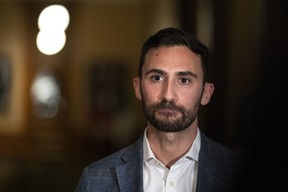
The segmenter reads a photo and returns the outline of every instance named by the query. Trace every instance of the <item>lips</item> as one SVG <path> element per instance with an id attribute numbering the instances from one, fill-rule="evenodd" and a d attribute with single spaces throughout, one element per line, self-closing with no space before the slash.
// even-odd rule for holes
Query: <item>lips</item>
<path id="1" fill-rule="evenodd" d="M 174 109 L 164 108 L 163 109 L 159 109 L 157 112 L 161 115 L 167 116 L 167 117 L 171 116 L 175 116 L 178 111 Z"/>

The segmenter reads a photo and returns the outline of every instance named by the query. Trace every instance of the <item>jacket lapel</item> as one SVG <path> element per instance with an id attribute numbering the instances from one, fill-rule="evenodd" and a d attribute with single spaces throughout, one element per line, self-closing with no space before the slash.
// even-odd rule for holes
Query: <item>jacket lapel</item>
<path id="1" fill-rule="evenodd" d="M 217 179 L 214 175 L 216 175 L 213 173 L 217 167 L 218 161 L 220 161 L 220 157 L 217 157 L 216 153 L 213 150 L 213 146 L 209 144 L 209 139 L 205 136 L 203 132 L 201 132 L 201 148 L 199 154 L 198 174 L 197 183 L 197 187 L 196 191 L 199 192 L 207 192 L 214 191 L 215 183 Z"/>
<path id="2" fill-rule="evenodd" d="M 143 137 L 139 137 L 141 138 L 133 145 L 127 151 L 122 157 L 122 158 L 125 163 L 121 165 L 116 167 L 116 172 L 120 189 L 121 192 L 134 191 L 144 192 L 143 191 L 143 141 Z"/>

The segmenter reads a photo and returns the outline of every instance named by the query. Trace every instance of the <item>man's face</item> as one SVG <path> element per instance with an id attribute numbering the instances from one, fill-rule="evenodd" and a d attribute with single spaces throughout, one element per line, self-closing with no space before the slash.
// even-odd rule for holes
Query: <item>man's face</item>
<path id="1" fill-rule="evenodd" d="M 150 124 L 157 129 L 167 132 L 178 132 L 190 126 L 194 123 L 194 126 L 198 126 L 195 120 L 197 117 L 200 104 L 204 105 L 208 103 L 213 92 L 213 85 L 208 83 L 203 84 L 203 72 L 201 66 L 201 58 L 186 47 L 184 46 L 175 46 L 171 47 L 162 47 L 149 50 L 146 56 L 144 64 L 142 68 L 142 79 L 136 78 L 134 80 L 134 85 L 136 97 L 141 100 L 142 100 L 144 112 Z"/>

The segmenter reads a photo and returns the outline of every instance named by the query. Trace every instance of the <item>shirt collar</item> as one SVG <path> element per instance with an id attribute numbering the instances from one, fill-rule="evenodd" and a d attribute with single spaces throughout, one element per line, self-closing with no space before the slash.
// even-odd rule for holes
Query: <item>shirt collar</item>
<path id="1" fill-rule="evenodd" d="M 200 132 L 198 127 L 197 129 L 197 134 L 193 143 L 189 150 L 186 154 L 185 157 L 193 160 L 198 161 L 199 154 L 201 143 Z M 145 162 L 149 160 L 150 159 L 157 159 L 154 154 L 150 146 L 149 142 L 147 138 L 147 127 L 144 132 L 143 145 L 143 161 Z"/>
<path id="2" fill-rule="evenodd" d="M 146 128 L 144 133 L 143 146 L 143 160 L 144 162 L 149 161 L 147 160 L 154 158 L 152 159 L 156 159 L 156 158 L 150 147 L 149 140 L 148 142 L 147 135 L 147 128 Z"/>

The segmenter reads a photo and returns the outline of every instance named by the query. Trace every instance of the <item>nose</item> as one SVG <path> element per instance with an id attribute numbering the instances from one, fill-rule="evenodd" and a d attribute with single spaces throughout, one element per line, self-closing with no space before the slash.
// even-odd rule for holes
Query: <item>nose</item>
<path id="1" fill-rule="evenodd" d="M 175 101 L 177 98 L 176 88 L 174 84 L 173 83 L 173 82 L 166 81 L 163 85 L 162 90 L 162 99 L 165 99 L 167 101 Z"/>

